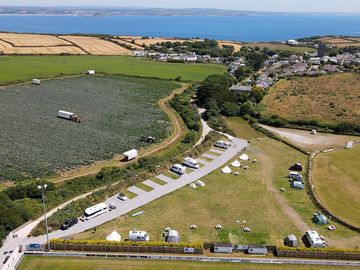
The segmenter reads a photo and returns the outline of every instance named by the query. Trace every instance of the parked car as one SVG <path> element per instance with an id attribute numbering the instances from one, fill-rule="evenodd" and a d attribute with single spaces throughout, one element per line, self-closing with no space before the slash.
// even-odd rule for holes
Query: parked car
<path id="1" fill-rule="evenodd" d="M 125 194 L 121 193 L 119 193 L 117 197 L 118 199 L 122 201 L 126 201 L 128 198 Z"/>
<path id="2" fill-rule="evenodd" d="M 60 229 L 62 230 L 66 230 L 70 228 L 76 224 L 78 223 L 78 219 L 76 218 L 68 218 L 70 219 L 66 219 L 64 223 L 62 224 Z"/>
<path id="3" fill-rule="evenodd" d="M 109 211 L 115 210 L 116 208 L 116 206 L 115 205 L 111 203 L 111 204 L 108 205 Z"/>

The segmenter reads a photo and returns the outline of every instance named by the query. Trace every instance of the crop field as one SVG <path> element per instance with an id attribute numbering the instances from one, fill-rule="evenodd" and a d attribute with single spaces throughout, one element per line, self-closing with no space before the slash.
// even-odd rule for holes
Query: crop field
<path id="1" fill-rule="evenodd" d="M 72 36 L 59 36 L 62 38 L 68 41 L 69 41 L 79 47 L 84 51 L 92 55 L 130 55 L 131 51 L 123 47 L 112 42 L 101 39 L 97 37 Z"/>
<path id="2" fill-rule="evenodd" d="M 76 74 L 84 74 L 87 69 L 94 69 L 98 72 L 136 76 L 150 77 L 166 79 L 174 79 L 178 76 L 181 76 L 183 80 L 192 81 L 202 81 L 209 75 L 222 73 L 226 71 L 226 67 L 222 65 L 206 64 L 196 64 L 164 63 L 141 59 L 135 57 L 125 56 L 118 57 L 114 56 L 20 56 L 3 56 L 0 62 L 0 84 L 5 84 L 20 81 L 29 80 L 33 78 L 45 78 L 53 76 Z"/>
<path id="3" fill-rule="evenodd" d="M 332 152 L 319 154 L 314 160 L 313 179 L 315 191 L 319 198 L 326 208 L 330 210 L 333 214 L 353 225 L 360 227 L 360 210 L 358 206 L 360 205 L 360 173 L 358 166 L 360 163 L 360 146 L 358 146 L 353 149 L 345 149 Z"/>
<path id="4" fill-rule="evenodd" d="M 314 228 L 324 235 L 331 246 L 354 248 L 360 241 L 359 235 L 337 224 L 337 230 L 333 232 L 328 232 L 325 226 L 316 226 L 311 221 L 312 215 L 316 210 L 305 191 L 294 190 L 289 188 L 289 182 L 284 178 L 288 173 L 288 167 L 296 161 L 306 165 L 306 156 L 284 144 L 255 132 L 248 124 L 237 118 L 230 118 L 227 123 L 237 136 L 250 140 L 251 146 L 247 148 L 246 153 L 252 158 L 257 159 L 258 163 L 244 162 L 249 166 L 249 170 L 237 169 L 232 168 L 232 170 L 241 172 L 239 176 L 222 174 L 218 169 L 202 179 L 206 186 L 195 190 L 185 187 L 159 199 L 133 212 L 143 210 L 144 214 L 135 218 L 129 214 L 97 227 L 96 233 L 90 230 L 74 236 L 77 239 L 104 239 L 107 235 L 116 229 L 124 238 L 131 229 L 146 230 L 152 240 L 163 240 L 162 233 L 164 227 L 170 227 L 179 231 L 182 241 L 200 242 L 214 241 L 238 243 L 262 243 L 282 245 L 282 241 L 285 236 L 291 233 L 301 238 L 306 230 Z M 221 224 L 223 228 L 220 232 L 214 229 L 215 224 Z M 251 229 L 251 233 L 245 233 L 241 230 L 246 226 Z M 192 224 L 197 224 L 198 230 L 192 230 L 188 228 Z M 281 187 L 287 188 L 285 194 L 279 191 Z"/>
<path id="5" fill-rule="evenodd" d="M 0 39 L 12 44 L 14 46 L 28 46 L 33 47 L 40 46 L 44 47 L 51 46 L 61 46 L 72 45 L 71 43 L 63 40 L 55 36 L 49 35 L 26 34 L 24 34 L 4 33 L 0 33 Z"/>
<path id="6" fill-rule="evenodd" d="M 215 270 L 219 269 L 224 270 L 292 270 L 295 268 L 299 270 L 327 270 L 331 268 L 323 266 L 289 265 L 280 264 L 274 265 L 264 264 L 228 263 L 206 262 L 169 261 L 139 260 L 124 260 L 108 259 L 78 258 L 38 257 L 25 257 L 23 261 L 20 265 L 19 270 L 76 270 L 80 269 L 85 270 L 113 270 L 117 269 L 126 270 L 173 270 L 177 269 L 188 270 L 202 269 L 211 270 Z M 331 267 L 332 270 L 349 270 L 356 269 L 353 267 L 345 267 Z"/>
<path id="7" fill-rule="evenodd" d="M 264 114 L 269 116 L 273 115 L 277 115 L 287 119 L 296 120 L 300 119 L 313 120 L 317 120 L 320 122 L 334 124 L 345 121 L 351 123 L 360 124 L 360 75 L 353 73 L 338 73 L 338 74 L 319 76 L 321 77 L 305 77 L 279 81 L 275 86 L 271 88 L 269 92 L 264 98 L 262 103 L 265 107 Z"/>
<path id="8" fill-rule="evenodd" d="M 243 46 L 246 46 L 254 48 L 258 46 L 261 49 L 265 48 L 265 47 L 271 50 L 287 50 L 296 53 L 310 52 L 314 52 L 316 50 L 313 48 L 302 46 L 290 46 L 286 44 L 274 43 L 264 42 L 260 42 L 258 43 L 243 43 Z"/>
<path id="9" fill-rule="evenodd" d="M 82 76 L 44 81 L 40 86 L 26 84 L 7 87 L 0 90 L 0 125 L 2 129 L 0 136 L 0 148 L 2 149 L 0 159 L 0 178 L 5 179 L 14 179 L 45 176 L 57 172 L 70 169 L 76 166 L 87 165 L 98 160 L 110 159 L 113 155 L 143 145 L 139 141 L 141 135 L 154 136 L 160 139 L 166 137 L 168 126 L 168 118 L 156 104 L 159 99 L 170 94 L 178 85 L 171 82 L 148 79 L 132 78 L 121 76 L 102 76 L 86 77 Z M 64 110 L 76 113 L 84 122 L 79 124 L 74 122 L 57 118 L 58 110 Z"/>
<path id="10" fill-rule="evenodd" d="M 329 36 L 328 37 L 324 37 L 319 39 L 318 40 L 328 44 L 330 44 L 337 47 L 343 47 L 356 46 L 360 46 L 360 38 L 358 37 L 339 37 L 333 36 L 335 37 Z"/>

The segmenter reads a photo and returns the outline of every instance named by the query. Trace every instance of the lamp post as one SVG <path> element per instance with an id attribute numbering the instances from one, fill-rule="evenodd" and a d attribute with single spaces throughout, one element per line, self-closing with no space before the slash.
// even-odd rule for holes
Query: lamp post
<path id="1" fill-rule="evenodd" d="M 45 225 L 47 241 L 47 248 L 49 252 L 50 250 L 50 244 L 49 239 L 48 226 L 46 213 L 45 200 L 44 190 L 48 189 L 47 188 L 47 184 L 43 184 L 45 185 L 38 185 L 38 189 L 41 190 L 42 196 L 43 207 L 44 213 Z"/>

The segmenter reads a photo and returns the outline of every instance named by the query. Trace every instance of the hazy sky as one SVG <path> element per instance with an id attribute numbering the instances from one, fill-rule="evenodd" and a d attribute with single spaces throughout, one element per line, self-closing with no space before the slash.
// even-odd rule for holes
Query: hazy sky
<path id="1" fill-rule="evenodd" d="M 217 8 L 243 10 L 270 11 L 320 12 L 355 12 L 360 13 L 360 0 L 138 0 L 134 1 L 126 0 L 45 0 L 0 0 L 0 5 L 6 6 L 10 5 L 31 6 L 101 6 L 134 7 L 151 7 L 174 8 Z"/>

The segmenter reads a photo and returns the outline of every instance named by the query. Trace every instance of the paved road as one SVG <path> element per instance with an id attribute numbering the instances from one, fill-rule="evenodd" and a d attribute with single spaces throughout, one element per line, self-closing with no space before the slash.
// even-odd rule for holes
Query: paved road
<path id="1" fill-rule="evenodd" d="M 105 202 L 110 203 L 114 203 L 117 207 L 116 209 L 100 216 L 84 222 L 79 222 L 78 224 L 66 231 L 57 230 L 49 234 L 50 239 L 55 238 L 67 237 L 73 234 L 79 233 L 98 226 L 119 217 L 145 205 L 163 196 L 187 185 L 205 176 L 211 172 L 217 169 L 234 157 L 248 145 L 247 141 L 229 136 L 229 138 L 232 142 L 232 146 L 221 154 L 223 155 L 215 157 L 213 161 L 206 163 L 203 167 L 182 176 L 176 180 L 169 180 L 167 184 L 156 188 L 149 192 L 145 192 L 134 198 L 123 202 L 117 199 L 116 196 L 110 198 Z M 19 245 L 26 245 L 30 243 L 46 243 L 46 236 L 32 237 L 28 238 L 28 235 L 31 231 L 43 218 L 39 218 L 39 219 L 25 226 L 17 231 L 17 238 L 13 238 L 11 234 L 6 240 L 0 250 L 0 270 L 9 268 L 3 268 L 2 262 L 8 254 L 4 254 L 4 252 L 15 251 Z"/>

